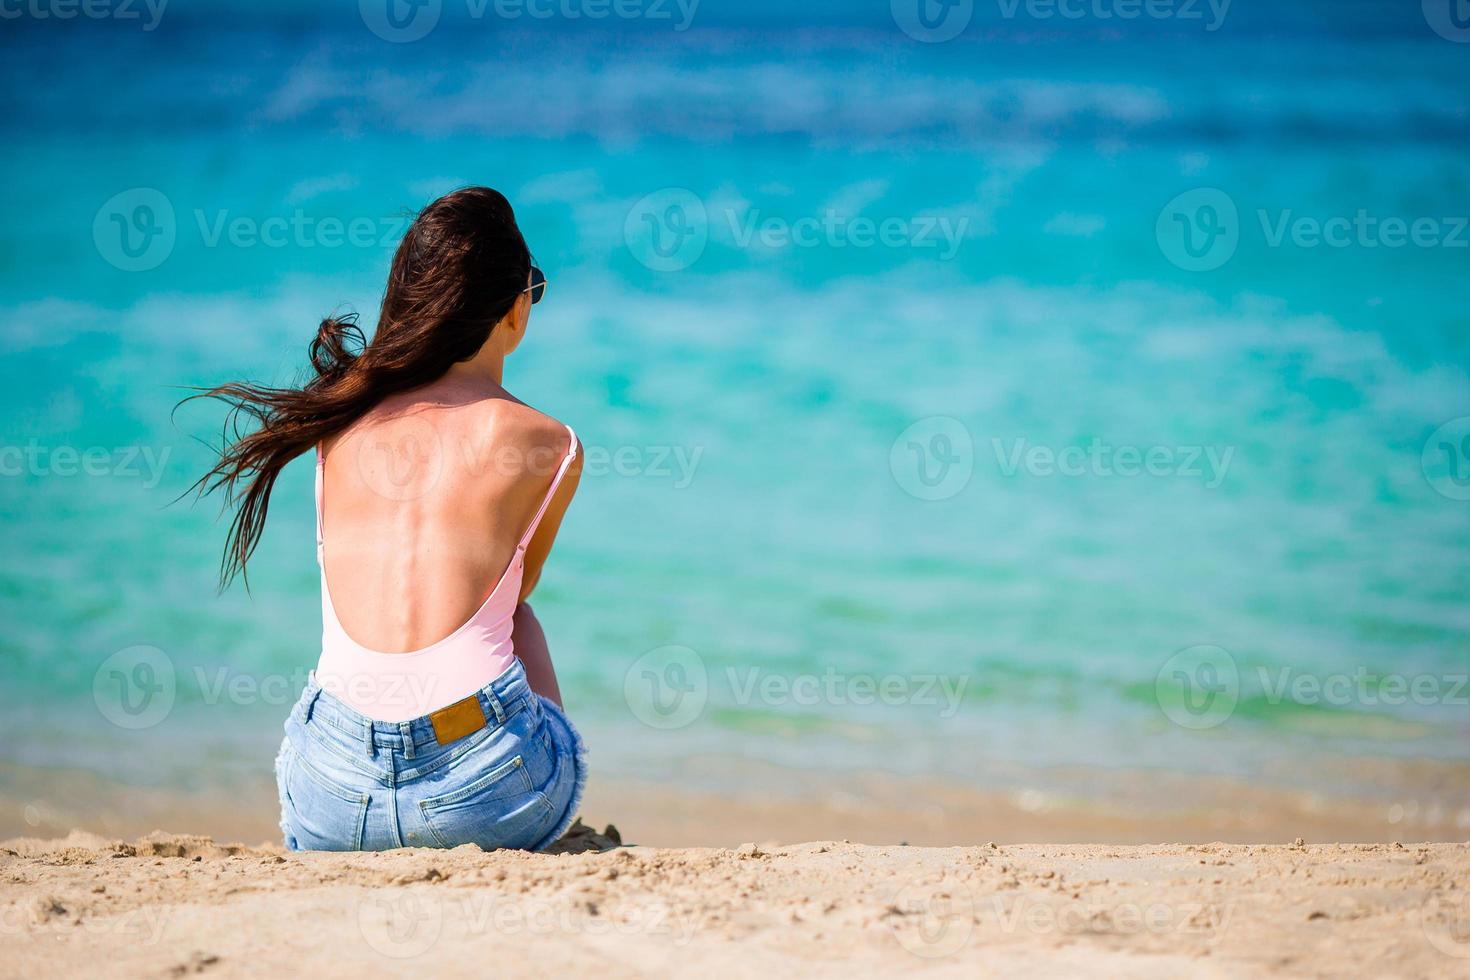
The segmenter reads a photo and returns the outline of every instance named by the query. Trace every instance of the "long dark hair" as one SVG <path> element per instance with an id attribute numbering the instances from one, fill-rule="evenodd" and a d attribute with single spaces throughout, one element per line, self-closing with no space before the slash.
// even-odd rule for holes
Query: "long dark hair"
<path id="1" fill-rule="evenodd" d="M 468 187 L 439 198 L 418 214 L 394 254 L 377 327 L 370 343 L 365 343 L 354 314 L 324 318 L 308 350 L 314 376 L 299 387 L 275 388 L 244 382 L 223 384 L 189 397 L 218 399 L 230 405 L 219 460 L 194 486 L 202 497 L 222 489 L 234 514 L 220 567 L 220 588 L 242 574 L 261 537 L 274 484 L 285 464 L 351 424 L 387 396 L 427 384 L 443 376 L 452 365 L 476 354 L 525 289 L 532 259 L 505 196 L 485 187 Z"/>

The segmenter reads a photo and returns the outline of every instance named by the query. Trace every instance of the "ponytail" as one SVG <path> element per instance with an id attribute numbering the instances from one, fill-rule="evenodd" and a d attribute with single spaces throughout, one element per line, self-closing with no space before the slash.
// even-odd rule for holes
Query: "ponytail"
<path id="1" fill-rule="evenodd" d="M 355 314 L 324 318 L 307 352 L 314 376 L 300 387 L 275 388 L 238 381 L 203 390 L 185 400 L 208 398 L 226 402 L 225 441 L 218 460 L 192 487 L 201 497 L 223 490 L 227 507 L 235 508 L 218 574 L 221 590 L 245 570 L 263 532 L 272 490 L 281 471 L 290 461 L 350 426 L 386 397 L 439 379 L 453 364 L 475 355 L 524 291 L 531 259 L 506 198 L 489 188 L 470 187 L 442 197 L 421 212 L 396 250 L 378 326 L 371 344 L 366 343 Z"/>

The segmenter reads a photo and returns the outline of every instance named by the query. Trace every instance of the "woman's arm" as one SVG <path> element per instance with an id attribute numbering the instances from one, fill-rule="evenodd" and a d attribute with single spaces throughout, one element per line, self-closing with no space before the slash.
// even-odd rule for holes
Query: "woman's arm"
<path id="1" fill-rule="evenodd" d="M 515 652 L 525 668 L 528 682 L 534 692 L 551 700 L 559 707 L 563 706 L 554 667 L 551 660 L 544 632 L 529 604 L 522 602 L 515 611 L 513 622 L 513 631 Z"/>
<path id="2" fill-rule="evenodd" d="M 528 599 L 538 582 L 545 562 L 550 552 L 561 524 L 578 486 L 582 470 L 583 452 L 579 441 L 576 447 L 576 454 L 560 484 L 526 550 L 524 569 L 519 599 L 523 603 Z"/>
<path id="3" fill-rule="evenodd" d="M 559 707 L 563 707 L 555 671 L 544 632 L 531 607 L 526 601 L 535 588 L 560 526 L 577 488 L 581 474 L 583 454 L 579 443 L 574 457 L 527 548 L 519 602 L 512 621 L 515 650 L 526 671 L 528 682 L 534 692 L 551 700 Z"/>

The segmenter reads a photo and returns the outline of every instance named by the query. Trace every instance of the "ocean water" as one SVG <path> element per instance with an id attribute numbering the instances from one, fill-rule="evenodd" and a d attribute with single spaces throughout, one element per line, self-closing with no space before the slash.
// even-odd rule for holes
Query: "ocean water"
<path id="1" fill-rule="evenodd" d="M 536 599 L 569 704 L 606 773 L 666 774 L 721 787 L 720 756 L 752 757 L 805 774 L 874 769 L 942 776 L 976 789 L 1076 790 L 1078 769 L 1203 773 L 1404 805 L 1470 826 L 1470 489 L 1470 105 L 1470 45 L 1428 5 L 1300 4 L 1169 19 L 1061 18 L 977 3 L 953 40 L 917 40 L 900 2 L 791 8 L 704 3 L 688 19 L 507 18 L 445 3 L 423 40 L 389 43 L 371 3 L 310 15 L 285 6 L 165 8 L 153 30 L 134 20 L 21 17 L 0 34 L 6 202 L 0 217 L 0 464 L 3 761 L 84 770 L 128 783 L 193 788 L 265 773 L 279 723 L 317 653 L 319 616 L 307 461 L 283 475 L 249 583 L 217 596 L 218 502 L 188 499 L 221 423 L 210 406 L 174 407 L 188 385 L 297 378 L 317 319 L 344 306 L 372 321 L 390 254 L 414 209 L 455 186 L 484 182 L 507 193 L 552 286 L 507 374 L 511 390 L 578 429 L 590 467 Z"/>

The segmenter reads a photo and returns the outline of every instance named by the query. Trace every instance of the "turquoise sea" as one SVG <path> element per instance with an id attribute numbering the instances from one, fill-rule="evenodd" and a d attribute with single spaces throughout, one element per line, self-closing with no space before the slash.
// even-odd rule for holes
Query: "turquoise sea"
<path id="1" fill-rule="evenodd" d="M 172 2 L 156 17 L 41 17 L 45 3 L 1 25 L 0 398 L 0 804 L 45 814 L 46 799 L 6 790 L 18 771 L 84 772 L 129 786 L 199 792 L 264 778 L 282 718 L 319 650 L 309 462 L 286 471 L 246 588 L 216 594 L 218 503 L 187 498 L 222 421 L 208 405 L 174 408 L 186 385 L 298 377 L 320 316 L 350 306 L 371 325 L 391 251 L 414 209 L 457 185 L 486 183 L 507 193 L 552 287 L 506 377 L 512 391 L 577 428 L 590 467 L 537 596 L 570 710 L 588 732 L 602 779 L 628 774 L 740 792 L 722 758 L 754 759 L 815 786 L 844 770 L 939 777 L 975 791 L 1087 795 L 1107 771 L 1218 776 L 1378 806 L 1422 835 L 1465 834 L 1470 811 L 1470 53 L 1448 5 L 1342 3 L 1163 5 L 1178 16 L 1125 18 L 1101 0 L 1046 17 L 1035 3 L 929 5 L 923 22 L 901 0 L 791 5 L 631 3 L 638 16 L 596 18 L 572 0 L 511 17 L 504 4 L 310 8 Z"/>

